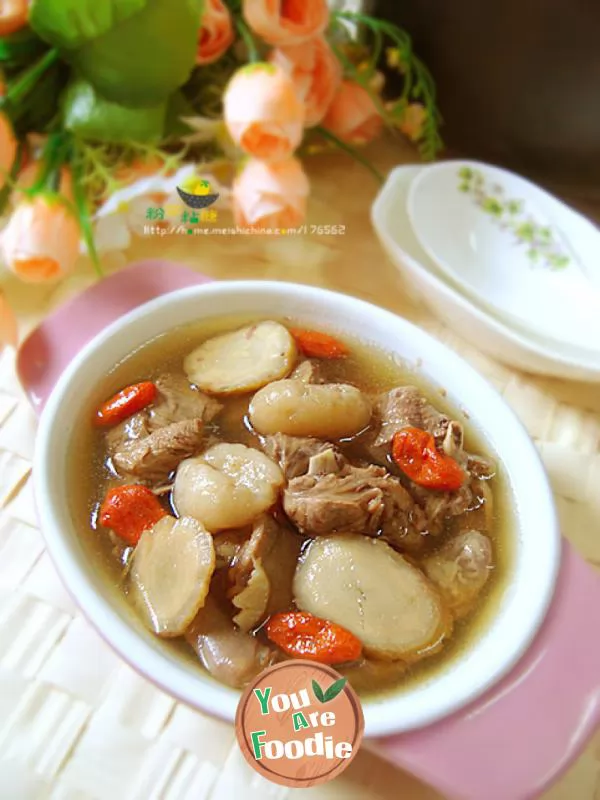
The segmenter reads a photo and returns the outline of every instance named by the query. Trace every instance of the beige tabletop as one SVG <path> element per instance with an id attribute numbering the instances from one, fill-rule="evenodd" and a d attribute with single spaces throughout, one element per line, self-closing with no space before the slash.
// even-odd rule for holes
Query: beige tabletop
<path id="1" fill-rule="evenodd" d="M 94 634 L 65 593 L 46 556 L 33 511 L 30 472 L 36 422 L 16 382 L 13 353 L 0 352 L 0 800 L 122 800 L 203 800 L 287 798 L 291 791 L 269 784 L 249 771 L 235 744 L 231 727 L 184 708 L 131 672 Z M 377 188 L 369 174 L 343 156 L 323 155 L 309 161 L 313 190 L 309 222 L 316 225 L 345 224 L 345 235 L 260 239 L 244 237 L 140 237 L 126 256 L 107 259 L 108 269 L 146 257 L 176 259 L 216 279 L 271 278 L 329 287 L 375 302 L 411 319 L 463 355 L 493 383 L 524 422 L 539 447 L 554 486 L 564 533 L 590 562 L 600 566 L 600 394 L 597 387 L 536 378 L 511 370 L 480 353 L 413 302 L 409 291 L 379 246 L 369 222 L 369 210 Z M 363 750 L 344 775 L 328 786 L 304 790 L 305 800 L 397 800 L 433 800 L 438 794 Z M 55 306 L 94 281 L 87 264 L 62 286 L 28 289 L 9 282 L 7 292 L 28 330 Z M 598 735 L 570 770 L 546 795 L 546 800 L 600 800 L 600 739 Z M 414 152 L 399 142 L 373 145 L 370 155 L 383 171 L 400 162 L 414 160 Z"/>

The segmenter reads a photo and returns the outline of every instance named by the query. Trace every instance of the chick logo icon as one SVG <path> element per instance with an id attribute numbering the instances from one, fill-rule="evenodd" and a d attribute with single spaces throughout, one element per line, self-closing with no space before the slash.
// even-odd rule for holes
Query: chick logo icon
<path id="1" fill-rule="evenodd" d="M 215 203 L 219 199 L 219 194 L 212 193 L 210 182 L 203 179 L 196 179 L 181 187 L 177 187 L 177 192 L 184 203 L 189 207 L 193 209 L 206 209 Z"/>

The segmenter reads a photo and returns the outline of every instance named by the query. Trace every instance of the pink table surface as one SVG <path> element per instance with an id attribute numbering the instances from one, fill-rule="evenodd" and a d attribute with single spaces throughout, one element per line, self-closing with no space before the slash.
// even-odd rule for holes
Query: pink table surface
<path id="1" fill-rule="evenodd" d="M 440 722 L 415 732 L 366 742 L 366 747 L 425 781 L 447 796 L 467 800 L 525 800 L 536 797 L 558 778 L 579 754 L 600 723 L 600 641 L 589 633 L 600 629 L 600 577 L 564 540 L 562 562 L 554 600 L 544 623 L 531 647 L 512 672 L 477 701 Z M 97 284 L 57 311 L 29 336 L 20 349 L 17 361 L 18 375 L 36 411 L 40 413 L 58 377 L 74 355 L 104 327 L 134 308 L 162 294 L 210 280 L 186 267 L 162 261 L 147 261 L 133 266 Z"/>

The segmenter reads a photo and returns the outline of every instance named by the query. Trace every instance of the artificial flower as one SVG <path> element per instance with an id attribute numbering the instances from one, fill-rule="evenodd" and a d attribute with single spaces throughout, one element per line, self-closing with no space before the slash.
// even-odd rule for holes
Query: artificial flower
<path id="1" fill-rule="evenodd" d="M 11 170 L 17 153 L 17 143 L 11 122 L 4 114 L 0 112 L 0 190 L 2 189 Z"/>
<path id="2" fill-rule="evenodd" d="M 234 217 L 237 224 L 243 227 L 280 228 L 296 227 L 302 223 L 306 214 L 307 200 L 309 193 L 309 182 L 299 160 L 292 157 L 276 163 L 268 163 L 253 159 L 248 160 L 234 181 L 232 194 Z"/>
<path id="3" fill-rule="evenodd" d="M 17 177 L 16 184 L 17 190 L 24 190 L 31 189 L 34 185 L 38 177 L 40 166 L 39 162 L 34 161 L 27 164 L 19 173 Z M 60 183 L 58 193 L 63 197 L 69 200 L 73 200 L 72 181 L 71 173 L 68 167 L 64 166 L 61 169 Z"/>
<path id="4" fill-rule="evenodd" d="M 219 59 L 231 45 L 235 39 L 230 12 L 221 0 L 206 0 L 201 20 L 201 24 L 196 62 L 199 66 L 212 63 Z"/>
<path id="5" fill-rule="evenodd" d="M 425 121 L 427 117 L 427 113 L 422 104 L 413 102 L 409 103 L 398 126 L 401 132 L 413 141 L 418 141 L 421 137 Z"/>
<path id="6" fill-rule="evenodd" d="M 277 64 L 289 74 L 293 81 L 299 96 L 305 104 L 306 112 L 305 126 L 314 126 L 321 122 L 327 111 L 341 82 L 342 72 L 340 63 L 327 42 L 322 36 L 317 36 L 301 44 L 274 50 L 271 56 L 271 62 Z"/>
<path id="7" fill-rule="evenodd" d="M 50 192 L 23 199 L 16 208 L 2 234 L 0 245 L 0 252 L 7 268 L 23 280 L 29 282 L 41 282 L 53 280 L 69 273 L 74 269 L 79 253 L 80 228 L 77 219 L 60 196 Z"/>
<path id="8" fill-rule="evenodd" d="M 266 42 L 273 45 L 291 45 L 303 42 L 323 32 L 329 21 L 329 9 L 326 0 L 243 0 L 243 15 L 250 28 Z"/>
<path id="9" fill-rule="evenodd" d="M 15 32 L 22 28 L 27 24 L 28 18 L 29 0 L 0 0 L 0 36 L 6 36 Z"/>
<path id="10" fill-rule="evenodd" d="M 18 333 L 17 322 L 14 314 L 3 293 L 0 291 L 0 346 L 5 345 L 16 346 L 18 337 Z"/>
<path id="11" fill-rule="evenodd" d="M 288 158 L 302 141 L 305 118 L 305 108 L 298 96 L 292 80 L 282 68 L 273 64 L 257 63 L 243 68 L 236 73 L 226 88 L 224 99 L 224 117 L 229 133 L 236 144 L 249 155 L 265 160 L 272 161 Z"/>
<path id="12" fill-rule="evenodd" d="M 341 84 L 323 121 L 323 126 L 344 142 L 351 144 L 363 144 L 369 142 L 379 134 L 383 126 L 383 120 L 369 92 L 357 83 L 345 79 Z"/>

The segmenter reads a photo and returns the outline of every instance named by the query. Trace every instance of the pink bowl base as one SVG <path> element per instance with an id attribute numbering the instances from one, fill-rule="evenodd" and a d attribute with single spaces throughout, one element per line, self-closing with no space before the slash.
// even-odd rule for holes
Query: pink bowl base
<path id="1" fill-rule="evenodd" d="M 364 742 L 368 748 L 428 783 L 448 797 L 469 800 L 525 800 L 539 796 L 576 758 L 600 723 L 600 642 L 589 633 L 600 630 L 600 576 L 565 542 L 556 593 L 546 619 L 531 647 L 510 674 L 474 703 L 438 723 L 410 733 Z M 56 312 L 25 340 L 18 353 L 17 366 L 20 380 L 36 411 L 40 413 L 57 379 L 74 355 L 103 328 L 134 308 L 164 293 L 211 280 L 185 267 L 162 261 L 147 261 L 134 265 L 94 286 Z"/>

